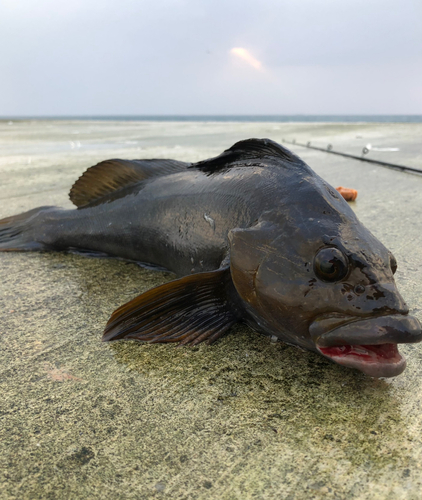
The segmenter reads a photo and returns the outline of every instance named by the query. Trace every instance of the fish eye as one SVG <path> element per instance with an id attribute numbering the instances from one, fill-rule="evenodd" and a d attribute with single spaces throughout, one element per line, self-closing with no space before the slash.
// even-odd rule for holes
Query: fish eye
<path id="1" fill-rule="evenodd" d="M 397 262 L 395 257 L 391 254 L 390 255 L 390 266 L 393 274 L 395 274 L 395 273 L 397 269 Z"/>
<path id="2" fill-rule="evenodd" d="M 323 281 L 330 282 L 334 282 L 339 281 L 346 277 L 348 273 L 348 259 L 339 249 L 332 247 L 321 248 L 316 255 L 314 261 L 314 270 L 317 277 Z"/>

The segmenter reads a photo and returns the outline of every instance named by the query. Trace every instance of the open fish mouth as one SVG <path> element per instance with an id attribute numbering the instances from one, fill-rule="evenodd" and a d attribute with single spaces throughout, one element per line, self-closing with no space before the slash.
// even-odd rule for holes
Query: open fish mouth
<path id="1" fill-rule="evenodd" d="M 310 332 L 318 351 L 324 356 L 341 365 L 351 368 L 355 368 L 372 377 L 393 377 L 402 373 L 406 366 L 406 359 L 398 352 L 397 343 L 416 343 L 422 340 L 421 325 L 415 317 L 401 314 L 362 318 L 340 315 L 336 313 L 319 316 L 310 326 Z"/>
<path id="2" fill-rule="evenodd" d="M 326 357 L 339 364 L 351 368 L 355 368 L 372 377 L 393 377 L 398 375 L 403 372 L 406 366 L 406 360 L 399 351 L 396 344 L 385 343 L 377 345 L 344 345 L 329 347 L 321 347 L 317 346 L 318 351 Z"/>

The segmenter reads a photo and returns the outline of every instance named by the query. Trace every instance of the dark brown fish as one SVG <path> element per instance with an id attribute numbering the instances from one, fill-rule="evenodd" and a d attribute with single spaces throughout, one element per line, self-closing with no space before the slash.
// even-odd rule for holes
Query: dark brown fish
<path id="1" fill-rule="evenodd" d="M 179 342 L 193 345 L 205 340 L 212 342 L 227 332 L 234 323 L 241 321 L 266 334 L 275 336 L 286 342 L 313 350 L 342 365 L 358 369 L 371 376 L 395 377 L 405 369 L 405 361 L 398 351 L 397 344 L 422 341 L 420 321 L 408 314 L 408 309 L 396 287 L 393 276 L 397 266 L 393 256 L 359 221 L 341 196 L 294 154 L 270 140 L 250 139 L 237 143 L 218 157 L 192 164 L 169 160 L 109 160 L 90 168 L 73 186 L 70 195 L 78 210 L 43 207 L 0 221 L 0 251 L 36 250 L 75 250 L 104 253 L 168 269 L 181 278 L 148 291 L 115 311 L 106 326 L 103 340 L 133 339 L 154 342 Z"/>

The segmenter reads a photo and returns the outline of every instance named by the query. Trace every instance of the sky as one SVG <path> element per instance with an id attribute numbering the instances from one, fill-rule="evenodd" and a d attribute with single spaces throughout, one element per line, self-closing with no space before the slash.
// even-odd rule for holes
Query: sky
<path id="1" fill-rule="evenodd" d="M 0 116 L 119 115 L 195 115 L 388 114 L 422 114 L 422 0 L 94 0 L 0 0 Z"/>

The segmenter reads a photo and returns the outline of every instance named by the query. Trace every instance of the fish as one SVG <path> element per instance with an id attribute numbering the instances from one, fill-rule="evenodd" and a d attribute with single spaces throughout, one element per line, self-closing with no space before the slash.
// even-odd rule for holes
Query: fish
<path id="1" fill-rule="evenodd" d="M 236 323 L 245 323 L 258 332 L 315 352 L 340 365 L 358 370 L 371 377 L 395 377 L 405 369 L 406 362 L 397 345 L 422 341 L 421 323 L 410 312 L 394 281 L 397 264 L 395 257 L 359 220 L 340 194 L 291 151 L 269 139 L 248 139 L 238 142 L 218 156 L 194 163 L 165 159 L 133 160 L 106 160 L 88 169 L 70 189 L 70 198 L 76 208 L 70 210 L 46 206 L 0 220 L 0 251 L 69 251 L 118 257 L 173 272 L 176 279 L 145 292 L 114 311 L 105 327 L 102 341 L 132 340 L 155 343 L 177 342 L 181 345 L 196 345 L 202 342 L 212 343 L 229 332 Z"/>

